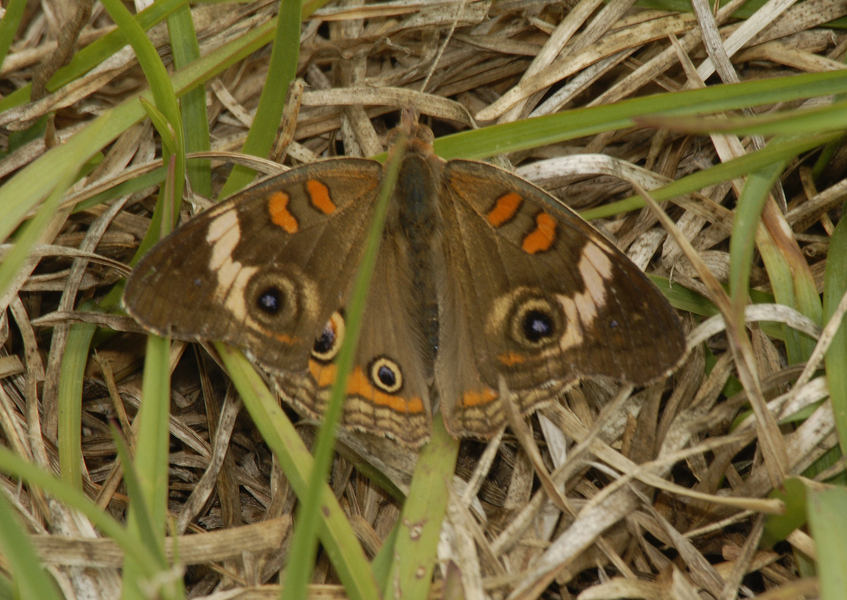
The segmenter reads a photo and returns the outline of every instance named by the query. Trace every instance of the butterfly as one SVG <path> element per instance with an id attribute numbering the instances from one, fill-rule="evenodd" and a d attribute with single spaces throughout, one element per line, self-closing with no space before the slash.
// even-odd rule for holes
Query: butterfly
<path id="1" fill-rule="evenodd" d="M 521 414 L 528 414 L 559 396 L 580 377 L 607 377 L 641 386 L 667 375 L 680 360 L 686 345 L 679 320 L 665 297 L 621 251 L 552 195 L 507 171 L 483 162 L 439 159 L 432 150 L 433 132 L 406 115 L 398 130 L 408 138 L 380 243 L 353 367 L 347 386 L 342 425 L 346 428 L 389 438 L 410 449 L 424 444 L 430 436 L 433 412 L 439 409 L 452 436 L 487 439 L 506 422 L 500 382 L 504 382 Z M 188 341 L 219 340 L 242 348 L 267 371 L 284 399 L 305 416 L 319 419 L 325 411 L 332 385 L 338 376 L 336 360 L 345 335 L 347 306 L 386 169 L 373 159 L 335 158 L 306 165 L 260 182 L 188 221 L 146 254 L 127 281 L 123 306 L 142 326 L 159 335 Z"/>

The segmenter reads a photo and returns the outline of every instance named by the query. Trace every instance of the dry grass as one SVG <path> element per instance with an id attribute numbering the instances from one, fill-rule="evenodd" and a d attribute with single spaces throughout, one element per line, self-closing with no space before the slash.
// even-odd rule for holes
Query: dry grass
<path id="1" fill-rule="evenodd" d="M 745 317 L 718 284 L 731 278 L 730 235 L 745 177 L 732 173 L 664 206 L 693 254 L 686 255 L 648 207 L 597 221 L 596 225 L 649 273 L 673 279 L 669 293 L 689 332 L 689 354 L 673 377 L 627 396 L 606 382 L 585 381 L 530 421 L 544 463 L 566 502 L 551 501 L 521 446 L 509 432 L 496 444 L 462 443 L 458 475 L 447 509 L 452 542 L 442 546 L 431 596 L 440 597 L 456 563 L 467 598 L 651 598 L 818 597 L 818 581 L 808 576 L 815 546 L 802 529 L 774 548 L 758 548 L 767 515 L 780 509 L 767 495 L 789 475 L 844 481 L 834 422 L 816 343 L 841 294 L 821 309 L 830 240 L 841 216 L 847 170 L 842 147 L 835 144 L 824 169 L 814 171 L 819 154 L 805 152 L 785 165 L 748 236 L 757 243 L 750 279 L 751 304 Z M 508 122 L 716 83 L 760 80 L 843 69 L 847 37 L 824 23 L 846 16 L 845 3 L 817 0 L 730 19 L 731 7 L 698 15 L 632 7 L 630 3 L 451 2 L 350 3 L 319 9 L 303 22 L 297 73 L 308 85 L 294 94 L 277 147 L 288 165 L 304 164 L 333 154 L 378 155 L 401 107 L 411 103 L 432 119 L 437 137 L 469 126 Z M 76 336 L 70 323 L 98 324 L 81 382 L 82 490 L 116 518 L 125 519 L 127 493 L 108 422 L 116 419 L 131 440 L 141 395 L 144 336 L 127 317 L 92 312 L 118 281 L 148 229 L 159 180 L 123 193 L 117 186 L 161 167 L 160 138 L 148 119 L 123 128 L 63 199 L 3 293 L 0 422 L 5 447 L 43 468 L 58 468 L 61 378 Z M 176 522 L 177 545 L 188 595 L 200 599 L 222 590 L 242 590 L 238 598 L 275 598 L 278 572 L 286 562 L 295 494 L 246 415 L 222 371 L 203 349 L 174 344 L 168 507 Z M 0 137 L 9 151 L 0 163 L 4 183 L 96 119 L 106 109 L 134 99 L 148 84 L 129 49 L 107 56 L 108 64 L 43 92 L 63 58 L 54 51 L 58 39 L 71 56 L 115 28 L 99 3 L 81 31 L 73 26 L 77 2 L 54 0 L 26 13 L 0 75 L 4 95 L 32 82 L 32 102 L 4 107 Z M 595 208 L 634 194 L 633 183 L 651 189 L 753 152 L 764 140 L 725 133 L 708 136 L 632 125 L 626 116 L 622 125 L 540 144 L 548 131 L 518 141 L 508 160 L 578 211 Z M 120 589 L 121 550 L 39 491 L 4 475 L 2 482 L 42 559 L 65 590 L 112 598 Z M 206 85 L 212 180 L 191 180 L 198 202 L 223 185 L 233 152 L 240 151 L 267 78 L 270 51 L 266 46 L 226 68 Z M 367 555 L 376 556 L 398 519 L 403 504 L 340 456 L 333 465 L 331 485 Z M 277 12 L 274 2 L 200 4 L 191 12 L 203 55 L 266 23 Z M 415 456 L 375 452 L 392 484 L 407 491 Z M 313 577 L 312 597 L 336 597 L 342 593 L 326 554 L 321 553 Z M 167 30 L 161 23 L 148 32 L 165 65 L 172 66 Z M 454 150 L 479 156 L 496 154 L 501 146 L 482 135 L 477 147 Z M 757 113 L 795 111 L 802 99 L 756 107 Z M 610 156 L 614 163 L 578 162 L 585 154 Z M 548 172 L 538 160 L 573 156 Z M 707 54 L 700 39 L 725 40 Z M 24 144 L 16 131 L 36 131 Z"/>

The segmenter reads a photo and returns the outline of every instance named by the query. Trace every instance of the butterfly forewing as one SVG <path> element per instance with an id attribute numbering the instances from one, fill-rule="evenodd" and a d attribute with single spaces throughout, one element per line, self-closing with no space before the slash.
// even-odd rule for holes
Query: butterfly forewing
<path id="1" fill-rule="evenodd" d="M 382 170 L 378 162 L 341 158 L 293 170 L 256 185 L 189 221 L 145 255 L 128 281 L 123 300 L 128 312 L 147 328 L 159 334 L 189 341 L 223 340 L 248 350 L 259 362 L 274 370 L 305 370 L 315 340 L 329 318 L 344 301 L 361 254 L 364 233 L 368 225 Z"/>

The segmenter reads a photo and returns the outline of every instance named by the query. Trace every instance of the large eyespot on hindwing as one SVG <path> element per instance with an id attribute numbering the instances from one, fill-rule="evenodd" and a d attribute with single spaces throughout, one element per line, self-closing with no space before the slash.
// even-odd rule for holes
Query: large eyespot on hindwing
<path id="1" fill-rule="evenodd" d="M 536 350 L 557 344 L 561 335 L 564 330 L 566 318 L 560 305 L 530 290 L 526 290 L 514 298 L 506 323 L 507 329 L 507 335 L 510 341 L 525 349 Z"/>
<path id="2" fill-rule="evenodd" d="M 251 317 L 264 327 L 276 329 L 289 328 L 299 321 L 307 307 L 307 302 L 304 296 L 304 285 L 298 286 L 294 279 L 288 274 L 283 272 L 264 270 L 259 270 L 248 282 L 245 292 L 245 302 L 249 308 Z"/>
<path id="3" fill-rule="evenodd" d="M 381 355 L 370 362 L 368 369 L 368 375 L 371 382 L 375 388 L 385 393 L 394 395 L 401 391 L 403 384 L 403 379 L 402 372 L 399 365 L 394 361 Z"/>
<path id="4" fill-rule="evenodd" d="M 330 317 L 321 333 L 316 339 L 311 353 L 314 358 L 322 363 L 329 363 L 335 358 L 339 351 L 345 337 L 346 327 L 344 316 L 340 311 L 336 311 Z"/>

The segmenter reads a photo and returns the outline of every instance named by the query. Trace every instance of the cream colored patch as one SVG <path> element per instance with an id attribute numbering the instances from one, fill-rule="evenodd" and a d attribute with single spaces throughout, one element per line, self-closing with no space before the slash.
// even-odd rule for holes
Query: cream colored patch
<path id="1" fill-rule="evenodd" d="M 609 244 L 608 240 L 601 235 L 598 235 L 592 238 L 588 245 L 595 245 L 607 254 L 611 254 L 614 253 L 613 247 Z"/>
<path id="2" fill-rule="evenodd" d="M 252 322 L 246 307 L 245 298 L 245 290 L 248 283 L 258 269 L 257 267 L 242 267 L 240 263 L 231 261 L 229 264 L 238 269 L 231 278 L 231 283 L 228 289 L 224 303 L 228 311 L 240 321 L 244 323 Z M 219 276 L 219 285 L 221 280 Z"/>
<path id="3" fill-rule="evenodd" d="M 228 295 L 231 287 L 236 279 L 243 270 L 243 265 L 237 261 L 232 261 L 228 255 L 223 263 L 211 268 L 216 272 L 217 282 L 217 295 L 222 299 L 224 295 Z"/>
<path id="4" fill-rule="evenodd" d="M 564 333 L 561 337 L 559 343 L 560 349 L 564 351 L 582 343 L 584 338 L 581 325 L 580 309 L 576 300 L 567 296 L 557 295 L 558 300 L 562 306 L 565 313 L 567 326 Z M 576 296 L 583 296 L 583 294 L 579 294 Z"/>
<path id="5" fill-rule="evenodd" d="M 571 296 L 558 295 L 557 298 L 564 310 L 567 324 L 565 332 L 558 343 L 561 350 L 566 350 L 582 343 L 584 339 L 584 331 L 592 327 L 599 311 L 606 303 L 607 281 L 611 277 L 613 264 L 608 254 L 594 242 L 589 242 L 582 250 L 578 268 L 583 280 L 586 290 Z"/>
<path id="6" fill-rule="evenodd" d="M 237 216 L 234 212 L 225 212 L 213 220 L 207 233 L 206 240 L 213 246 L 209 266 L 210 270 L 215 271 L 229 266 L 228 263 L 232 263 L 231 254 L 240 241 L 240 229 Z"/>
<path id="7" fill-rule="evenodd" d="M 216 217 L 210 224 L 206 237 L 207 242 L 214 244 L 229 234 L 234 228 L 236 236 L 240 237 L 240 231 L 237 214 L 231 210 L 227 210 Z"/>
<path id="8" fill-rule="evenodd" d="M 508 317 L 514 304 L 515 298 L 524 293 L 526 289 L 522 287 L 516 289 L 509 293 L 504 294 L 494 301 L 492 309 L 489 313 L 485 324 L 487 333 L 493 334 L 503 330 L 504 328 L 503 324 Z"/>
<path id="9" fill-rule="evenodd" d="M 394 430 L 399 428 L 398 420 L 392 412 L 386 409 L 381 410 L 377 410 L 374 417 L 375 425 L 376 428 L 383 431 L 387 434 L 391 435 Z"/>
<path id="10" fill-rule="evenodd" d="M 212 246 L 209 268 L 216 276 L 215 300 L 224 304 L 229 312 L 238 320 L 245 323 L 249 320 L 249 315 L 246 309 L 244 294 L 246 286 L 258 267 L 245 267 L 241 262 L 232 260 L 232 254 L 240 240 L 240 228 L 237 214 L 232 211 L 227 211 L 220 214 L 210 223 L 206 239 Z"/>
<path id="11" fill-rule="evenodd" d="M 579 318 L 586 327 L 590 326 L 596 318 L 598 309 L 603 307 L 606 302 L 607 284 L 612 275 L 612 262 L 608 255 L 594 243 L 589 242 L 583 249 L 578 267 L 587 291 L 581 294 L 576 294 L 573 298 L 579 313 Z"/>
<path id="12" fill-rule="evenodd" d="M 372 422 L 377 418 L 375 414 L 375 405 L 357 396 L 348 396 L 345 400 L 345 414 L 350 421 L 361 423 L 368 423 Z"/>
<path id="13" fill-rule="evenodd" d="M 607 254 L 593 243 L 588 243 L 583 249 L 578 268 L 585 282 L 586 287 L 588 291 L 594 298 L 598 305 L 602 306 L 605 301 L 606 287 L 606 282 L 611 278 L 612 272 L 612 262 Z"/>
<path id="14" fill-rule="evenodd" d="M 579 319 L 584 326 L 588 328 L 592 325 L 597 316 L 597 310 L 598 306 L 589 291 L 584 293 L 576 294 L 572 299 L 576 307 Z"/>
<path id="15" fill-rule="evenodd" d="M 316 319 L 321 307 L 320 298 L 317 285 L 313 280 L 300 273 L 296 281 L 300 287 L 300 293 L 303 300 L 303 310 L 308 314 L 308 318 L 312 319 Z"/>

